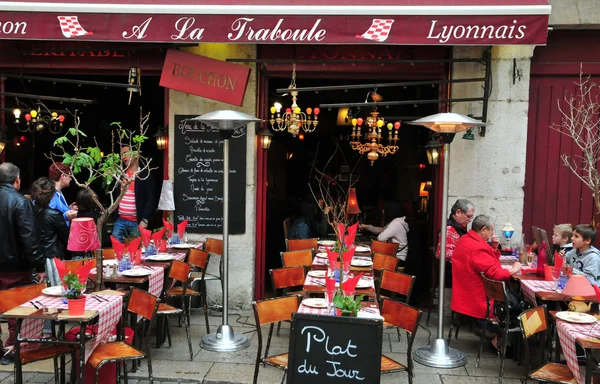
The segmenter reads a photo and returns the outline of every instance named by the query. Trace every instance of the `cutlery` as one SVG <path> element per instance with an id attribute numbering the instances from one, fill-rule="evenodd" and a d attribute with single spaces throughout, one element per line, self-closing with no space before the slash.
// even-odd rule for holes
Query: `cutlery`
<path id="1" fill-rule="evenodd" d="M 370 313 L 377 314 L 378 312 L 376 310 L 369 308 L 362 308 L 363 311 Z"/>
<path id="2" fill-rule="evenodd" d="M 103 300 L 101 300 L 98 296 L 94 295 L 89 295 L 95 299 L 100 302 L 103 302 Z"/>
<path id="3" fill-rule="evenodd" d="M 45 308 L 45 305 L 39 301 L 35 301 L 35 303 L 36 303 L 42 307 L 42 309 Z"/>
<path id="4" fill-rule="evenodd" d="M 39 310 L 40 308 L 33 302 L 35 301 L 29 301 L 33 306 L 34 308 Z"/>

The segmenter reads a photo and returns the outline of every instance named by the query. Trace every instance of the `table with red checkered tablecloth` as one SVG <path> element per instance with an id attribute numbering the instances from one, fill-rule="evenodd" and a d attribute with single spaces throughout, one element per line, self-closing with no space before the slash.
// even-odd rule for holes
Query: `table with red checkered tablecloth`
<path id="1" fill-rule="evenodd" d="M 521 289 L 523 293 L 525 300 L 534 305 L 536 305 L 536 292 L 553 292 L 555 283 L 553 281 L 537 280 L 521 280 Z"/>
<path id="2" fill-rule="evenodd" d="M 85 355 L 85 362 L 87 360 L 97 345 L 108 340 L 122 316 L 123 300 L 123 296 L 105 295 L 97 295 L 100 299 L 100 301 L 89 295 L 86 298 L 85 309 L 91 311 L 96 311 L 98 319 L 96 327 L 96 337 L 88 342 Z M 44 320 L 38 319 L 28 319 L 25 317 L 21 327 L 20 338 L 25 339 L 35 339 L 40 338 L 43 330 Z M 68 305 L 64 303 L 62 297 L 40 296 L 33 300 L 36 304 L 41 303 L 45 308 L 67 309 Z M 32 307 L 31 301 L 21 305 L 21 307 Z M 58 317 L 59 320 L 69 321 L 68 317 Z"/>
<path id="3" fill-rule="evenodd" d="M 556 319 L 556 327 L 562 349 L 566 359 L 569 368 L 578 382 L 582 382 L 582 371 L 578 364 L 576 350 L 577 339 L 581 339 L 592 338 L 596 339 L 600 338 L 600 323 L 597 322 L 592 324 L 576 324 Z"/>
<path id="4" fill-rule="evenodd" d="M 315 256 L 313 260 L 313 265 L 322 266 L 326 266 L 329 264 L 328 259 L 327 257 L 324 258 Z M 369 256 L 354 256 L 352 260 L 355 261 L 355 260 L 366 261 L 372 261 L 372 258 Z"/>
<path id="5" fill-rule="evenodd" d="M 378 307 L 376 303 L 372 302 L 364 302 L 363 307 L 359 312 L 358 317 L 365 318 L 381 318 L 380 312 Z M 326 308 L 318 308 L 307 306 L 302 303 L 298 309 L 298 313 L 312 314 L 317 315 L 331 315 L 333 311 Z"/>

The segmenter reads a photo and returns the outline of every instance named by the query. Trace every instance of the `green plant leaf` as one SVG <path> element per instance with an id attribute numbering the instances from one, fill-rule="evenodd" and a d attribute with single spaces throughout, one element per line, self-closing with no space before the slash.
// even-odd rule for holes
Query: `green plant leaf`
<path id="1" fill-rule="evenodd" d="M 71 136 L 76 136 L 77 134 L 77 130 L 73 127 L 72 127 L 68 129 L 69 134 L 73 135 Z"/>
<path id="2" fill-rule="evenodd" d="M 57 138 L 54 142 L 54 146 L 61 146 L 68 141 L 68 138 L 65 136 L 64 136 Z"/>
<path id="3" fill-rule="evenodd" d="M 73 161 L 73 160 L 72 156 L 66 153 L 63 156 L 63 164 L 67 165 L 71 165 Z"/>

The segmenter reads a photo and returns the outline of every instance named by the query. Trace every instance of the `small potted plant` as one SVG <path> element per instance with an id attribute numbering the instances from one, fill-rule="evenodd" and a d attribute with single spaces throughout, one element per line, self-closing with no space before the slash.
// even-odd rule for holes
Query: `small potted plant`
<path id="1" fill-rule="evenodd" d="M 63 282 L 65 289 L 63 296 L 67 299 L 68 303 L 68 310 L 70 316 L 83 316 L 85 309 L 85 304 L 86 298 L 83 294 L 84 288 L 85 290 L 85 285 L 79 282 L 79 276 L 70 272 L 63 278 Z"/>
<path id="2" fill-rule="evenodd" d="M 335 307 L 336 315 L 338 316 L 342 316 L 357 317 L 360 310 L 362 306 L 361 303 L 365 295 L 361 295 L 355 299 L 353 295 L 347 296 L 337 292 L 333 299 L 333 303 Z"/>

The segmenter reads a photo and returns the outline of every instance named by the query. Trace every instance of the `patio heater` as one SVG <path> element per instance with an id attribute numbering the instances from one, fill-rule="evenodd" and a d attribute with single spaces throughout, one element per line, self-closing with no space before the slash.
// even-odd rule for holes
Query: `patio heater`
<path id="1" fill-rule="evenodd" d="M 235 335 L 233 329 L 228 323 L 228 227 L 229 205 L 229 142 L 232 137 L 234 130 L 245 126 L 250 123 L 262 121 L 259 119 L 240 112 L 229 110 L 220 110 L 205 114 L 189 120 L 194 121 L 198 121 L 207 125 L 214 129 L 219 131 L 224 140 L 223 151 L 223 269 L 223 308 L 222 323 L 218 328 L 216 333 L 212 333 L 203 337 L 201 343 L 201 348 L 212 351 L 221 352 L 232 352 L 247 348 L 250 344 L 249 338 L 242 334 Z"/>
<path id="2" fill-rule="evenodd" d="M 444 143 L 444 160 L 443 173 L 441 227 L 440 232 L 441 239 L 440 244 L 438 299 L 438 326 L 437 339 L 433 340 L 430 346 L 422 347 L 416 350 L 413 355 L 415 361 L 426 366 L 449 369 L 464 366 L 467 362 L 466 358 L 459 350 L 449 347 L 447 342 L 443 337 L 444 296 L 445 276 L 446 234 L 448 203 L 449 152 L 449 147 L 456 133 L 467 130 L 472 127 L 485 124 L 480 121 L 456 113 L 440 113 L 409 122 L 409 124 L 425 126 L 440 135 Z"/>

